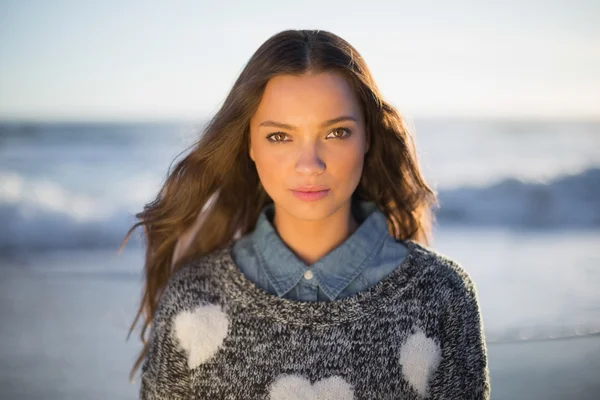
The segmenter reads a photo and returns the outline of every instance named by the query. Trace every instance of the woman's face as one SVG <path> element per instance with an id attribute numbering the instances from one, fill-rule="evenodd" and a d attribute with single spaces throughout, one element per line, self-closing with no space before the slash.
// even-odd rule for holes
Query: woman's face
<path id="1" fill-rule="evenodd" d="M 325 218 L 345 206 L 349 208 L 352 194 L 358 185 L 362 173 L 364 156 L 368 149 L 368 141 L 362 107 L 352 88 L 342 76 L 331 72 L 315 74 L 295 75 L 278 75 L 268 82 L 257 110 L 250 121 L 250 157 L 254 161 L 262 185 L 275 204 L 276 210 L 282 210 L 295 217 L 306 220 L 317 220 Z M 329 190 L 319 200 L 306 200 L 301 193 L 294 193 L 294 189 L 298 190 L 305 185 L 318 185 Z"/>

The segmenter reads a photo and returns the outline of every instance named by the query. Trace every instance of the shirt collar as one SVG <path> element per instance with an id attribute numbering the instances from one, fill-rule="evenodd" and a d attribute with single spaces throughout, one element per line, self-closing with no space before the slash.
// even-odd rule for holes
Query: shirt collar
<path id="1" fill-rule="evenodd" d="M 309 267 L 295 255 L 291 249 L 285 244 L 273 226 L 274 208 L 273 203 L 266 205 L 260 213 L 253 235 L 253 244 L 260 264 L 274 288 L 278 296 L 282 296 L 289 291 L 303 278 L 303 274 L 310 268 L 319 286 L 328 297 L 332 300 L 336 299 L 342 290 L 364 270 L 372 256 L 380 247 L 388 233 L 385 215 L 379 210 L 374 202 L 359 202 L 357 219 L 360 224 L 358 228 L 341 244 Z"/>

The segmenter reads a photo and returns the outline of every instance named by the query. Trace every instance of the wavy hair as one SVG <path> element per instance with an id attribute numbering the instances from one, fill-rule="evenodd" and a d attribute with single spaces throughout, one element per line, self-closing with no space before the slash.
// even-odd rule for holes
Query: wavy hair
<path id="1" fill-rule="evenodd" d="M 427 245 L 430 241 L 437 195 L 426 183 L 420 169 L 413 138 L 404 119 L 395 108 L 383 99 L 364 60 L 350 44 L 339 36 L 324 30 L 287 30 L 275 34 L 263 43 L 251 57 L 231 89 L 222 106 L 204 128 L 201 136 L 191 147 L 189 153 L 171 169 L 157 196 L 136 215 L 137 221 L 125 236 L 121 250 L 136 227 L 143 226 L 146 247 L 144 273 L 145 280 L 138 312 L 129 330 L 130 335 L 143 313 L 144 320 L 140 336 L 144 346 L 130 373 L 130 383 L 148 351 L 148 342 L 145 337 L 160 296 L 171 274 L 187 262 L 226 245 L 254 229 L 259 214 L 263 207 L 272 201 L 261 185 L 256 169 L 249 155 L 249 122 L 257 108 L 267 83 L 273 77 L 282 74 L 300 74 L 330 71 L 340 73 L 355 91 L 363 109 L 367 129 L 370 134 L 370 150 L 365 156 L 362 175 L 352 200 L 373 201 L 386 216 L 389 233 L 396 239 L 412 239 Z"/>

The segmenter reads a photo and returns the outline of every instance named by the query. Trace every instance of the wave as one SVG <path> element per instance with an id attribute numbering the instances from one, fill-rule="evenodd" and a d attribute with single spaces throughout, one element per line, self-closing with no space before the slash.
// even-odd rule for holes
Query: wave
<path id="1" fill-rule="evenodd" d="M 585 325 L 583 324 L 579 326 L 558 325 L 554 326 L 525 326 L 513 327 L 506 329 L 494 331 L 484 328 L 486 341 L 488 343 L 501 343 L 524 342 L 564 339 L 571 339 L 585 337 L 596 336 L 600 336 L 600 328 L 591 324 Z"/>
<path id="2" fill-rule="evenodd" d="M 15 173 L 0 172 L 0 218 L 3 222 L 3 228 L 0 232 L 0 251 L 4 254 L 14 251 L 20 252 L 34 250 L 112 247 L 120 245 L 130 227 L 136 222 L 134 214 L 131 210 L 136 208 L 140 199 L 135 195 L 121 196 L 122 204 L 111 204 L 111 199 L 107 197 L 95 197 L 70 191 L 55 182 L 42 180 L 28 180 Z M 144 190 L 143 179 L 142 182 L 132 186 L 136 192 Z M 131 242 L 140 244 L 141 240 L 132 235 Z"/>
<path id="3" fill-rule="evenodd" d="M 449 190 L 440 190 L 438 194 L 440 207 L 436 214 L 439 224 L 447 225 L 523 228 L 528 229 L 558 229 L 573 228 L 577 229 L 600 228 L 600 168 L 590 168 L 578 174 L 559 177 L 547 183 L 537 182 L 526 182 L 511 178 L 486 187 L 461 187 Z"/>
<path id="4" fill-rule="evenodd" d="M 4 229 L 0 230 L 0 249 L 4 252 L 11 250 L 108 247 L 120 245 L 127 231 L 136 221 L 132 209 L 141 209 L 138 198 L 126 204 L 112 204 L 106 199 L 96 199 L 67 191 L 55 184 L 30 184 L 25 192 L 21 181 L 4 173 L 2 177 L 3 184 L 0 190 L 0 217 L 4 224 Z M 443 225 L 494 227 L 552 228 L 600 228 L 600 168 L 593 168 L 576 175 L 566 176 L 547 183 L 531 183 L 508 179 L 488 187 L 478 188 L 465 187 L 449 190 L 441 190 L 439 194 L 440 208 L 437 212 L 438 222 Z M 142 238 L 133 234 L 130 243 L 141 244 Z"/>
<path id="5" fill-rule="evenodd" d="M 72 215 L 41 209 L 24 209 L 20 205 L 10 204 L 2 204 L 0 208 L 0 217 L 4 223 L 4 229 L 0 230 L 0 251 L 3 253 L 15 251 L 23 251 L 55 249 L 73 249 L 107 247 L 118 247 L 124 238 L 127 231 L 136 222 L 133 216 L 129 211 L 121 210 L 101 220 L 77 220 Z M 141 239 L 133 235 L 128 243 L 141 244 Z"/>

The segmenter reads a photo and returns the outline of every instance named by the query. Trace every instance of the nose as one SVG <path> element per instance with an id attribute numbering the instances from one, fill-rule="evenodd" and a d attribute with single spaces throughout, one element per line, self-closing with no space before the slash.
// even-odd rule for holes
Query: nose
<path id="1" fill-rule="evenodd" d="M 305 175 L 317 175 L 321 173 L 325 170 L 325 164 L 322 159 L 319 155 L 318 148 L 316 143 L 310 143 L 305 145 L 300 148 L 298 154 L 295 169 L 298 174 Z"/>

